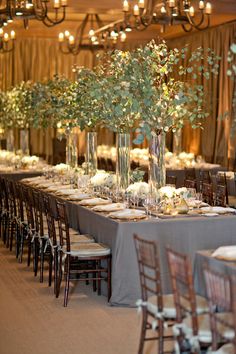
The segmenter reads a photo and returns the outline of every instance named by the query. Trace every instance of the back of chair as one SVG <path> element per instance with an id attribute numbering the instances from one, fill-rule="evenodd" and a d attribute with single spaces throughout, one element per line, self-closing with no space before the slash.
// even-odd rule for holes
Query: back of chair
<path id="1" fill-rule="evenodd" d="M 212 183 L 207 183 L 203 182 L 202 185 L 202 197 L 203 201 L 209 204 L 210 205 L 214 205 L 213 191 L 213 187 Z"/>
<path id="2" fill-rule="evenodd" d="M 172 288 L 174 297 L 177 318 L 177 322 L 181 323 L 183 318 L 186 316 L 186 312 L 190 314 L 192 319 L 192 324 L 193 334 L 197 336 L 198 330 L 198 326 L 196 306 L 196 300 L 193 282 L 192 269 L 191 263 L 187 255 L 177 252 L 173 250 L 169 247 L 167 247 L 167 256 L 171 279 Z"/>
<path id="3" fill-rule="evenodd" d="M 216 206 L 220 206 L 225 207 L 227 202 L 226 201 L 227 197 L 226 199 L 226 187 L 225 185 L 221 185 L 217 184 L 216 186 L 215 197 L 215 204 Z"/>
<path id="4" fill-rule="evenodd" d="M 36 232 L 39 233 L 40 236 L 44 236 L 44 231 L 43 214 L 41 202 L 41 196 L 40 191 L 34 190 L 32 192 L 34 203 L 34 210 L 35 226 Z"/>
<path id="5" fill-rule="evenodd" d="M 166 178 L 166 184 L 170 184 L 176 186 L 177 178 L 178 177 L 174 176 L 167 175 Z"/>
<path id="6" fill-rule="evenodd" d="M 196 180 L 196 172 L 194 168 L 185 168 L 185 179 L 190 180 Z"/>
<path id="7" fill-rule="evenodd" d="M 234 294 L 236 290 L 235 285 L 232 279 L 228 276 L 211 269 L 208 265 L 204 265 L 203 270 L 206 287 L 207 297 L 209 305 L 210 317 L 210 323 L 212 335 L 212 349 L 217 351 L 219 343 L 226 342 L 233 343 L 236 349 L 236 335 L 228 336 L 227 337 L 222 334 L 226 331 L 230 334 L 236 333 L 236 305 L 234 299 L 236 300 L 236 296 Z M 218 312 L 216 312 L 216 308 L 222 312 L 226 312 L 228 316 L 220 317 Z"/>
<path id="8" fill-rule="evenodd" d="M 209 170 L 201 170 L 200 173 L 200 179 L 202 182 L 203 183 L 210 183 L 208 184 L 212 183 L 211 176 L 211 174 Z"/>
<path id="9" fill-rule="evenodd" d="M 69 224 L 66 211 L 66 207 L 64 203 L 62 203 L 57 200 L 56 201 L 56 205 L 58 221 L 59 229 L 60 242 L 60 246 L 62 247 L 66 246 L 67 252 L 70 252 L 70 241 L 69 228 Z"/>
<path id="10" fill-rule="evenodd" d="M 185 187 L 188 188 L 197 189 L 197 184 L 196 180 L 192 179 L 185 179 L 184 184 Z"/>
<path id="11" fill-rule="evenodd" d="M 42 195 L 44 206 L 44 210 L 46 215 L 47 221 L 49 238 L 52 240 L 54 246 L 58 245 L 57 244 L 57 241 L 55 225 L 55 219 L 52 210 L 50 202 L 50 198 L 45 194 Z"/>
<path id="12" fill-rule="evenodd" d="M 33 201 L 32 192 L 29 188 L 23 185 L 22 186 L 22 194 L 24 202 L 27 218 L 27 222 L 29 227 L 32 229 L 34 229 L 35 228 L 34 215 L 33 209 L 34 205 Z"/>
<path id="13" fill-rule="evenodd" d="M 216 193 L 217 191 L 218 186 L 225 186 L 225 201 L 228 206 L 229 201 L 228 194 L 228 190 L 227 177 L 225 172 L 223 173 L 217 173 L 216 176 Z"/>
<path id="14" fill-rule="evenodd" d="M 161 283 L 161 279 L 159 259 L 158 250 L 158 245 L 154 242 L 145 240 L 139 237 L 138 235 L 134 234 L 134 240 L 136 251 L 138 263 L 140 280 L 142 297 L 142 301 L 147 301 L 150 296 L 157 296 L 157 306 L 159 311 L 163 310 L 162 290 Z"/>

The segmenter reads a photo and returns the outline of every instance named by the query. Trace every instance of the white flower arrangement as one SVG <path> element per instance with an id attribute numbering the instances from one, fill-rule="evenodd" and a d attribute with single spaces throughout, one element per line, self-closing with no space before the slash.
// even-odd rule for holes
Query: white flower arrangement
<path id="1" fill-rule="evenodd" d="M 38 157 L 34 155 L 32 156 L 26 156 L 22 157 L 21 162 L 22 165 L 27 166 L 32 166 L 36 165 L 39 161 L 39 157 Z"/>
<path id="2" fill-rule="evenodd" d="M 140 197 L 141 198 L 145 197 L 149 194 L 150 190 L 148 183 L 144 182 L 136 182 L 128 186 L 127 190 L 126 188 L 126 193 L 133 195 L 136 195 Z"/>
<path id="3" fill-rule="evenodd" d="M 107 172 L 103 171 L 99 171 L 94 175 L 96 176 L 91 177 L 90 181 L 93 187 L 102 187 L 100 186 L 112 187 L 115 183 L 115 175 L 110 174 Z"/>
<path id="4" fill-rule="evenodd" d="M 157 193 L 158 193 L 161 199 L 172 199 L 177 197 L 181 197 L 185 199 L 186 198 L 188 197 L 188 191 L 186 187 L 179 188 L 175 189 L 177 188 L 170 186 L 164 186 L 159 189 Z"/>
<path id="5" fill-rule="evenodd" d="M 56 173 L 60 174 L 64 174 L 70 170 L 70 166 L 66 164 L 62 163 L 61 163 L 59 164 L 58 164 L 53 167 L 53 171 Z"/>

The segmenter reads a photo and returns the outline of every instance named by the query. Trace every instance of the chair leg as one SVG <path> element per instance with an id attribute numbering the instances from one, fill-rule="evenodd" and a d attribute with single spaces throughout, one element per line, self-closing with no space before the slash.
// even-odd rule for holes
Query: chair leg
<path id="1" fill-rule="evenodd" d="M 31 239 L 32 238 L 28 237 L 28 251 L 27 264 L 28 268 L 30 266 L 31 258 L 31 245 L 32 247 L 31 243 Z"/>
<path id="2" fill-rule="evenodd" d="M 97 272 L 98 281 L 97 279 L 98 287 L 98 289 L 97 289 L 99 297 L 101 294 L 101 272 Z M 97 261 L 97 266 L 98 268 L 96 269 L 100 269 L 101 267 L 101 261 Z"/>
<path id="3" fill-rule="evenodd" d="M 158 339 L 159 337 L 158 345 L 158 352 L 159 354 L 163 354 L 164 344 L 164 339 L 163 341 L 164 335 L 164 329 L 163 322 L 164 321 L 160 320 L 158 322 Z"/>
<path id="4" fill-rule="evenodd" d="M 60 251 L 60 254 L 58 258 L 56 259 L 58 259 L 57 266 L 57 273 L 56 277 L 57 281 L 56 288 L 56 298 L 58 298 L 60 293 L 61 282 L 62 278 L 62 254 Z"/>
<path id="5" fill-rule="evenodd" d="M 33 247 L 33 267 L 34 275 L 37 276 L 38 270 L 39 253 L 39 246 L 38 241 L 39 240 L 35 239 L 32 245 Z"/>
<path id="6" fill-rule="evenodd" d="M 15 230 L 16 227 L 15 222 L 14 220 L 11 224 L 11 228 L 10 237 L 9 247 L 10 251 L 12 251 L 13 243 L 13 239 L 16 228 Z"/>
<path id="7" fill-rule="evenodd" d="M 140 341 L 139 345 L 138 354 L 143 354 L 144 344 L 145 339 L 146 335 L 147 323 L 147 313 L 145 309 L 143 309 L 142 328 L 141 326 L 141 330 Z"/>
<path id="8" fill-rule="evenodd" d="M 49 259 L 49 274 L 48 285 L 50 288 L 52 281 L 52 268 L 53 258 L 52 254 L 50 254 Z"/>
<path id="9" fill-rule="evenodd" d="M 44 243 L 43 241 L 40 247 L 40 281 L 42 284 L 43 280 L 44 266 Z"/>
<path id="10" fill-rule="evenodd" d="M 111 257 L 108 257 L 107 260 L 107 279 L 108 295 L 108 301 L 110 300 L 111 296 Z"/>
<path id="11" fill-rule="evenodd" d="M 64 307 L 67 307 L 68 301 L 69 286 L 70 276 L 70 256 L 67 255 L 66 262 L 65 261 L 66 273 L 67 271 L 66 275 L 66 279 L 64 295 Z"/>

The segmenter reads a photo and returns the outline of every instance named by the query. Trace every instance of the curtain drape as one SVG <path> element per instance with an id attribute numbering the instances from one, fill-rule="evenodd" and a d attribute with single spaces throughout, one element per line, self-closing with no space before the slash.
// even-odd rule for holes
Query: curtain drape
<path id="1" fill-rule="evenodd" d="M 168 41 L 170 47 L 182 48 L 187 44 L 189 47 L 189 52 L 199 47 L 203 48 L 205 53 L 207 53 L 207 49 L 211 48 L 215 53 L 221 57 L 219 64 L 219 73 L 217 77 L 210 76 L 210 80 L 203 78 L 202 84 L 204 84 L 206 105 L 210 115 L 203 124 L 204 129 L 193 130 L 190 126 L 186 126 L 183 131 L 183 148 L 188 151 L 203 155 L 207 161 L 217 163 L 229 168 L 233 168 L 234 166 L 236 148 L 234 143 L 235 137 L 231 134 L 232 116 L 232 101 L 234 89 L 234 79 L 227 76 L 228 63 L 227 59 L 230 46 L 235 41 L 236 27 L 236 21 L 226 24 L 200 32 L 195 33 L 191 35 Z M 221 119 L 226 112 L 227 114 L 226 119 Z M 207 61 L 203 64 L 207 66 Z"/>
<path id="2" fill-rule="evenodd" d="M 231 23 L 226 24 L 179 38 L 173 39 L 168 41 L 169 47 L 183 48 L 187 43 L 191 51 L 200 46 L 206 51 L 209 47 L 216 52 L 221 58 L 218 77 L 202 81 L 206 91 L 206 98 L 207 106 L 210 110 L 210 115 L 203 125 L 204 130 L 193 130 L 187 125 L 183 131 L 183 147 L 185 151 L 190 151 L 204 156 L 207 161 L 218 163 L 230 168 L 234 168 L 236 148 L 234 141 L 236 136 L 231 134 L 232 114 L 232 100 L 234 89 L 234 80 L 228 77 L 226 73 L 228 68 L 227 57 L 230 46 L 235 41 L 236 25 L 236 21 Z M 62 54 L 59 50 L 57 41 L 55 39 L 41 38 L 18 38 L 15 44 L 15 52 L 6 54 L 0 54 L 0 89 L 7 89 L 23 80 L 41 81 L 50 78 L 55 74 L 64 75 L 70 79 L 74 78 L 72 70 L 73 64 L 92 68 L 96 60 L 93 54 L 89 51 L 81 51 L 78 56 L 66 55 Z M 55 135 L 55 129 L 43 130 L 35 130 L 31 129 L 31 145 L 32 153 L 37 153 L 41 155 L 51 156 L 52 152 L 52 139 Z M 110 143 L 114 141 L 112 133 L 102 130 L 99 141 Z M 84 132 L 80 137 L 80 150 L 83 154 L 84 140 Z M 221 120 L 217 118 L 225 114 L 223 113 L 228 112 L 227 119 Z"/>

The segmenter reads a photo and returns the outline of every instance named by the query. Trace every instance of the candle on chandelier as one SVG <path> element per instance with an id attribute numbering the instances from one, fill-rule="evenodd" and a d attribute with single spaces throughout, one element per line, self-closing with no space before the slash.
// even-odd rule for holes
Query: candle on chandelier
<path id="1" fill-rule="evenodd" d="M 166 14 L 167 11 L 166 10 L 165 6 L 162 6 L 160 12 L 161 10 L 161 14 Z"/>
<path id="2" fill-rule="evenodd" d="M 16 35 L 14 30 L 13 29 L 10 33 L 10 35 L 11 39 L 15 39 Z"/>
<path id="3" fill-rule="evenodd" d="M 135 16 L 139 16 L 139 6 L 136 4 L 135 3 L 133 10 L 134 17 Z"/>
<path id="4" fill-rule="evenodd" d="M 75 43 L 75 39 L 73 35 L 70 35 L 69 38 L 69 44 L 72 45 Z"/>
<path id="5" fill-rule="evenodd" d="M 129 10 L 129 4 L 128 0 L 124 0 L 123 3 L 123 10 L 124 12 L 128 12 Z"/>
<path id="6" fill-rule="evenodd" d="M 202 1 L 199 1 L 199 9 L 202 10 L 203 10 L 205 6 L 204 1 L 200 0 Z"/>
<path id="7" fill-rule="evenodd" d="M 2 28 L 0 28 L 0 38 L 3 37 L 4 32 Z"/>
<path id="8" fill-rule="evenodd" d="M 120 40 L 121 42 L 125 42 L 126 38 L 126 33 L 124 32 L 122 32 L 120 36 Z"/>
<path id="9" fill-rule="evenodd" d="M 195 11 L 193 6 L 191 6 L 189 10 L 189 13 L 191 17 L 194 17 Z"/>
<path id="10" fill-rule="evenodd" d="M 145 3 L 144 5 L 144 0 L 139 0 L 138 5 L 138 6 L 140 9 L 144 9 Z"/>
<path id="11" fill-rule="evenodd" d="M 54 0 L 54 9 L 59 9 L 60 7 L 60 0 Z"/>
<path id="12" fill-rule="evenodd" d="M 70 34 L 70 33 L 67 29 L 64 33 L 66 38 L 69 38 Z"/>
<path id="13" fill-rule="evenodd" d="M 59 42 L 63 42 L 64 40 L 64 33 L 60 32 L 62 33 L 59 33 L 58 38 Z"/>
<path id="14" fill-rule="evenodd" d="M 9 37 L 8 33 L 4 33 L 4 40 L 6 43 L 9 39 Z"/>
<path id="15" fill-rule="evenodd" d="M 94 36 L 95 33 L 93 29 L 90 29 L 89 34 L 90 37 Z"/>
<path id="16" fill-rule="evenodd" d="M 67 0 L 61 0 L 61 5 L 62 7 L 66 7 L 67 5 Z"/>
<path id="17" fill-rule="evenodd" d="M 169 6 L 170 8 L 174 8 L 175 6 L 175 0 L 169 0 Z"/>
<path id="18" fill-rule="evenodd" d="M 210 2 L 207 2 L 206 5 L 205 9 L 205 13 L 209 15 L 212 13 L 212 7 Z"/>

